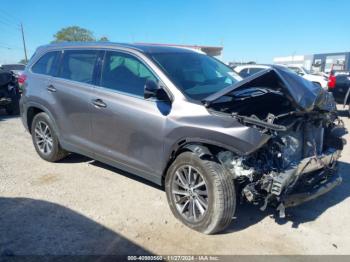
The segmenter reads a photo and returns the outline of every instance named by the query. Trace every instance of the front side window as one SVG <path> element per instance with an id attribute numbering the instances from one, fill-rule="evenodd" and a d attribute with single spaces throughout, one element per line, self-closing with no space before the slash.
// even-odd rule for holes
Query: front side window
<path id="1" fill-rule="evenodd" d="M 57 71 L 58 64 L 58 60 L 60 53 L 61 52 L 55 51 L 53 52 L 49 52 L 42 56 L 34 65 L 31 70 L 35 73 L 47 75 L 54 75 Z"/>
<path id="2" fill-rule="evenodd" d="M 65 50 L 63 56 L 59 77 L 67 79 L 84 83 L 93 84 L 93 77 L 95 65 L 97 61 L 98 57 L 98 50 Z"/>
<path id="3" fill-rule="evenodd" d="M 141 61 L 134 57 L 128 54 L 116 52 L 106 52 L 102 69 L 101 81 L 100 85 L 107 88 L 125 93 L 143 97 L 144 93 L 144 87 L 146 80 L 150 80 L 157 81 L 156 77 L 153 74 Z"/>
<path id="4" fill-rule="evenodd" d="M 186 95 L 195 100 L 200 100 L 229 86 L 235 83 L 241 79 L 238 75 L 233 72 L 231 68 L 225 65 L 212 57 L 198 53 L 192 52 L 173 52 L 165 53 L 155 53 L 149 54 L 153 59 L 163 70 L 179 89 Z"/>

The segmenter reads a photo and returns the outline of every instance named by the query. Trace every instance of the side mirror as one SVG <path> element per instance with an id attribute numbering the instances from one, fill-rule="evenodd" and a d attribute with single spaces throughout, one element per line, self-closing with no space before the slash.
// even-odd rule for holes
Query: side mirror
<path id="1" fill-rule="evenodd" d="M 301 76 L 303 76 L 305 74 L 302 72 L 300 70 L 297 74 Z"/>
<path id="2" fill-rule="evenodd" d="M 159 86 L 159 83 L 158 83 L 153 80 L 147 79 L 144 88 L 144 98 L 147 99 L 154 97 L 160 100 L 169 100 L 169 98 L 167 94 L 164 90 L 164 89 Z"/>
<path id="3" fill-rule="evenodd" d="M 144 98 L 147 99 L 153 97 L 155 97 L 156 98 L 160 89 L 158 83 L 157 83 L 153 80 L 147 79 L 144 86 Z"/>

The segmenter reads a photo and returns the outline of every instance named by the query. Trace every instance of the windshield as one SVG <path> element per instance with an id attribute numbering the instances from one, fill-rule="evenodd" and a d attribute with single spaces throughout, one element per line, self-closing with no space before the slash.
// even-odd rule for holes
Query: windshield
<path id="1" fill-rule="evenodd" d="M 203 54 L 198 53 L 180 52 L 176 53 L 172 52 L 173 53 L 155 53 L 150 56 L 158 63 L 168 76 L 181 91 L 187 96 L 196 100 L 200 100 L 229 86 L 241 80 L 239 76 L 232 71 L 232 69 L 222 63 L 211 57 Z"/>

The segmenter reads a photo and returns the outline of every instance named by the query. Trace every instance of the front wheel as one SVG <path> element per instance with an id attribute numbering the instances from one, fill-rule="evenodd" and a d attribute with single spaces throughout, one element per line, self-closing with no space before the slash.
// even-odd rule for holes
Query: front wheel
<path id="1" fill-rule="evenodd" d="M 233 179 L 220 164 L 214 160 L 202 160 L 195 154 L 191 152 L 184 152 L 178 156 L 168 170 L 165 181 L 165 189 L 169 205 L 174 216 L 187 226 L 197 231 L 207 234 L 213 234 L 223 230 L 230 224 L 235 211 L 236 201 L 236 197 Z"/>

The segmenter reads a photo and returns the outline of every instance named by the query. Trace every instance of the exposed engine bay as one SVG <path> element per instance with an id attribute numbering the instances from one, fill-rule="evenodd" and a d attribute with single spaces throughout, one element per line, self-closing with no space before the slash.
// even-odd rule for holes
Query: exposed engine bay
<path id="1" fill-rule="evenodd" d="M 207 106 L 212 113 L 222 115 L 229 115 L 243 125 L 254 128 L 270 136 L 268 142 L 254 152 L 248 155 L 238 155 L 230 151 L 220 151 L 217 156 L 219 160 L 229 171 L 236 183 L 243 198 L 250 202 L 261 205 L 261 209 L 265 210 L 268 204 L 276 206 L 281 217 L 285 216 L 285 208 L 296 205 L 315 198 L 329 191 L 341 182 L 341 177 L 336 174 L 337 159 L 338 159 L 345 143 L 341 136 L 347 132 L 342 122 L 337 116 L 334 99 L 331 94 L 303 80 L 292 81 L 284 77 L 282 71 L 276 70 L 268 71 L 245 82 L 229 92 L 216 97 L 207 103 Z M 302 96 L 291 92 L 296 85 L 301 86 L 305 84 Z M 294 92 L 300 90 L 295 87 Z"/>

